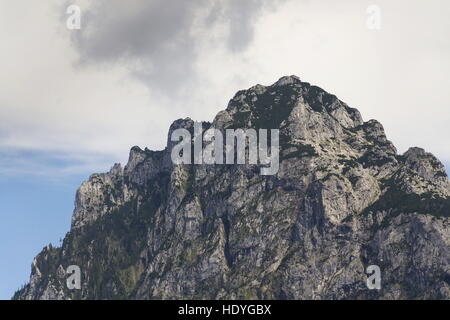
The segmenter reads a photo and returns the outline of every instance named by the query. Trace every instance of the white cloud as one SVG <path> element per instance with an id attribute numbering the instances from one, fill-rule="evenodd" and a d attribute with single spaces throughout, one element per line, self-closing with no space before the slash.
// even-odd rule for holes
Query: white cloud
<path id="1" fill-rule="evenodd" d="M 426 148 L 446 162 L 450 162 L 450 149 L 446 146 L 450 136 L 448 128 L 450 92 L 447 88 L 450 78 L 450 42 L 448 35 L 450 24 L 445 14 L 450 8 L 448 1 L 376 1 L 382 11 L 382 26 L 380 32 L 366 29 L 366 11 L 369 1 L 286 1 L 275 7 L 266 7 L 251 18 L 253 28 L 242 38 L 249 39 L 247 47 L 238 41 L 230 45 L 230 20 L 222 19 L 206 28 L 200 23 L 190 27 L 190 35 L 195 41 L 195 55 L 183 60 L 183 52 L 175 47 L 171 54 L 178 52 L 180 60 L 191 73 L 180 75 L 181 79 L 174 81 L 181 90 L 173 95 L 153 89 L 158 78 L 136 77 L 135 65 L 146 66 L 136 55 L 111 63 L 110 59 L 104 63 L 99 56 L 88 64 L 76 65 L 80 52 L 70 39 L 70 34 L 61 18 L 59 1 L 37 2 L 18 0 L 0 4 L 0 38 L 6 46 L 0 52 L 2 71 L 0 75 L 0 148 L 98 156 L 102 163 L 106 155 L 112 162 L 125 161 L 130 147 L 134 145 L 156 149 L 164 148 L 168 126 L 176 118 L 189 116 L 201 120 L 211 120 L 218 111 L 224 108 L 235 91 L 258 83 L 269 84 L 286 74 L 297 74 L 301 79 L 323 87 L 362 112 L 364 119 L 375 118 L 383 123 L 389 137 L 401 151 L 416 145 Z M 160 55 L 152 56 L 152 63 L 159 63 Z M 164 60 L 160 73 L 169 64 Z"/>

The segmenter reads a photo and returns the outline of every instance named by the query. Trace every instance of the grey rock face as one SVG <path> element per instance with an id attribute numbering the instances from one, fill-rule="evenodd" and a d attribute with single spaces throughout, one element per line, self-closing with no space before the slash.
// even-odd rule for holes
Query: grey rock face
<path id="1" fill-rule="evenodd" d="M 442 165 L 434 156 L 416 147 L 401 155 L 387 138 L 381 124 L 374 120 L 364 122 L 359 112 L 323 90 L 292 76 L 282 78 L 271 86 L 258 85 L 238 93 L 211 123 L 203 123 L 203 130 L 213 127 L 223 131 L 228 128 L 280 129 L 280 168 L 275 176 L 260 176 L 258 165 L 173 165 L 169 156 L 174 143 L 169 140 L 174 129 L 185 128 L 192 132 L 194 123 L 191 119 L 176 120 L 170 128 L 167 149 L 158 152 L 133 147 L 125 169 L 116 164 L 109 173 L 91 176 L 78 190 L 71 229 L 60 248 L 46 247 L 34 260 L 29 284 L 15 294 L 14 299 L 179 299 L 187 298 L 222 299 L 450 299 L 450 183 Z M 67 290 L 63 271 L 72 264 L 80 266 L 82 273 L 82 290 Z M 382 273 L 382 290 L 369 290 L 366 285 L 366 267 L 378 264 Z"/>
<path id="2" fill-rule="evenodd" d="M 124 201 L 123 193 L 115 191 L 122 189 L 123 177 L 123 171 L 120 164 L 116 164 L 107 174 L 93 174 L 88 181 L 83 183 L 77 191 L 75 203 L 75 208 L 72 220 L 72 228 L 78 228 L 86 224 L 88 224 L 96 220 L 100 217 L 109 212 L 115 207 L 122 205 Z"/>

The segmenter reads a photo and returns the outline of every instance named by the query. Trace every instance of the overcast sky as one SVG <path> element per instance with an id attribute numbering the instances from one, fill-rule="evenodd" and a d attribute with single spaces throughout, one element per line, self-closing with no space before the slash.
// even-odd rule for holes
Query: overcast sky
<path id="1" fill-rule="evenodd" d="M 163 149 L 168 127 L 176 118 L 189 116 L 197 120 L 210 120 L 222 109 L 237 90 L 259 83 L 270 84 L 283 75 L 296 74 L 303 80 L 320 86 L 361 111 L 365 121 L 374 118 L 382 122 L 389 137 L 402 152 L 409 146 L 421 146 L 434 153 L 445 162 L 450 162 L 449 134 L 450 26 L 450 2 L 444 0 L 414 1 L 384 1 L 218 0 L 214 1 L 198 0 L 133 0 L 59 1 L 0 0 L 0 30 L 2 71 L 0 75 L 0 149 L 9 156 L 1 159 L 2 173 L 12 173 L 30 169 L 41 174 L 54 173 L 52 167 L 22 156 L 23 151 L 37 151 L 62 161 L 69 159 L 70 166 L 58 169 L 57 174 L 107 167 L 115 161 L 124 161 L 132 145 L 157 149 Z M 82 10 L 81 30 L 67 30 L 66 24 L 68 4 L 78 4 Z M 367 26 L 367 7 L 375 3 L 381 9 L 381 30 L 370 30 Z M 11 162 L 11 157 L 17 157 L 18 163 Z"/>

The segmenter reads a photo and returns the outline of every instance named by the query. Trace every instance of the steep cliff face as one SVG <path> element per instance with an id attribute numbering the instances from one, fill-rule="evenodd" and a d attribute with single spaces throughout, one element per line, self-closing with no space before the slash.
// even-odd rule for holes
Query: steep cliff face
<path id="1" fill-rule="evenodd" d="M 16 293 L 14 299 L 159 299 L 190 298 L 213 299 L 351 299 L 450 298 L 450 184 L 442 164 L 432 155 L 419 148 L 411 148 L 401 156 L 386 137 L 382 125 L 374 120 L 364 122 L 359 112 L 325 91 L 292 76 L 282 78 L 271 86 L 258 85 L 237 93 L 226 109 L 218 114 L 212 123 L 203 123 L 203 129 L 251 128 L 280 129 L 280 164 L 278 174 L 271 176 L 259 175 L 259 165 L 173 165 L 170 155 L 173 144 L 169 138 L 166 150 L 153 151 L 132 147 L 128 164 L 123 168 L 116 164 L 109 173 L 92 175 L 78 190 L 71 229 L 60 248 L 46 247 L 33 261 L 30 283 Z M 70 265 L 78 265 L 82 270 L 81 290 L 68 290 L 64 270 Z M 382 290 L 369 290 L 366 285 L 366 267 L 373 264 L 381 268 Z M 178 127 L 193 131 L 194 121 L 186 119 L 174 121 L 168 136 Z"/>

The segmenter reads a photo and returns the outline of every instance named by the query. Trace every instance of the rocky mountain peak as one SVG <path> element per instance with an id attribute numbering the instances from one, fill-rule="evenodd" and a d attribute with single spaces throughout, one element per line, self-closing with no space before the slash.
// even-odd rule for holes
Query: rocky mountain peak
<path id="1" fill-rule="evenodd" d="M 261 176 L 257 164 L 231 165 L 174 165 L 171 161 L 171 133 L 180 128 L 193 131 L 194 121 L 188 118 L 176 120 L 171 126 L 166 150 L 154 151 L 132 147 L 126 167 L 115 165 L 108 173 L 92 175 L 78 190 L 71 229 L 60 248 L 47 247 L 34 260 L 30 283 L 15 294 L 16 299 L 154 299 L 196 298 L 201 299 L 355 299 L 450 298 L 450 186 L 442 164 L 432 155 L 419 148 L 411 148 L 402 156 L 388 139 L 382 125 L 376 120 L 364 122 L 358 110 L 350 107 L 335 96 L 294 76 L 282 78 L 270 86 L 257 85 L 237 93 L 211 123 L 204 121 L 203 128 L 230 129 L 280 129 L 279 171 L 273 176 Z M 69 265 L 79 265 L 84 278 L 81 290 L 70 292 L 59 275 Z M 376 291 L 367 289 L 365 269 L 370 265 L 378 265 L 382 272 L 382 289 Z"/>
<path id="2" fill-rule="evenodd" d="M 281 77 L 278 81 L 274 83 L 274 86 L 278 86 L 295 85 L 301 85 L 302 83 L 299 77 L 294 75 L 290 75 L 292 76 L 285 76 Z"/>

